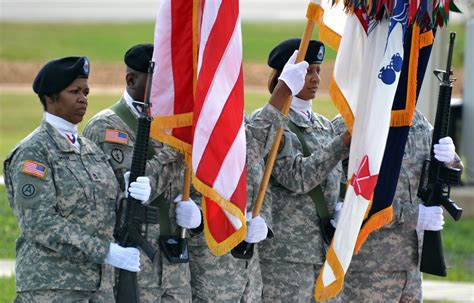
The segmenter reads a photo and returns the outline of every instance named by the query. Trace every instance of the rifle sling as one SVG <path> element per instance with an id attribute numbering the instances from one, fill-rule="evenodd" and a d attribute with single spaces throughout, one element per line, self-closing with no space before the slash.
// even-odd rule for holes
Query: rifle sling
<path id="1" fill-rule="evenodd" d="M 169 214 L 169 203 L 166 201 L 164 192 L 150 203 L 151 206 L 159 207 L 159 213 L 160 235 L 170 235 L 171 233 Z M 137 125 L 137 120 L 123 102 L 118 101 L 109 108 L 118 116 L 133 130 L 135 130 Z M 156 154 L 155 150 L 152 144 L 148 144 L 147 155 L 148 160 L 152 159 Z"/>
<path id="2" fill-rule="evenodd" d="M 320 185 L 319 185 L 314 188 L 308 193 L 313 201 L 317 212 L 321 220 L 326 220 L 330 219 L 329 215 L 328 206 L 327 202 L 325 198 Z M 290 119 L 288 126 L 293 133 L 297 136 L 302 146 L 303 154 L 306 158 L 312 154 L 311 153 L 304 138 L 303 134 L 297 125 L 295 125 Z"/>

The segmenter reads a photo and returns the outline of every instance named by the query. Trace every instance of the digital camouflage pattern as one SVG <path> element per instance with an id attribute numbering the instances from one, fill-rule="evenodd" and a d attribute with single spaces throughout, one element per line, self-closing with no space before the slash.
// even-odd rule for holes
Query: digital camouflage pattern
<path id="1" fill-rule="evenodd" d="M 115 301 L 112 289 L 106 290 L 99 290 L 94 292 L 84 291 L 60 290 L 40 290 L 23 292 L 19 293 L 15 299 L 14 303 L 84 303 L 110 303 Z"/>
<path id="2" fill-rule="evenodd" d="M 372 272 L 366 271 L 349 271 L 345 278 L 344 287 L 338 298 L 343 302 L 361 302 L 388 303 L 395 303 L 422 302 L 421 275 L 419 269 L 414 267 L 412 269 L 399 271 L 376 271 Z"/>
<path id="3" fill-rule="evenodd" d="M 229 253 L 219 257 L 214 256 L 208 249 L 202 236 L 190 240 L 190 258 L 191 280 L 193 292 L 193 302 L 261 302 L 262 282 L 260 269 L 258 249 L 257 245 L 254 246 L 254 256 L 249 260 L 236 259 Z M 270 150 L 277 130 L 287 123 L 287 119 L 279 110 L 268 104 L 252 122 L 246 121 L 246 126 L 247 157 L 246 161 L 247 177 L 247 211 L 251 211 L 257 195 L 265 164 L 263 158 Z M 267 224 L 271 229 L 271 196 L 266 194 L 262 208 L 261 216 L 265 219 Z"/>
<path id="4" fill-rule="evenodd" d="M 319 265 L 300 263 L 279 262 L 261 259 L 261 268 L 263 284 L 263 301 L 268 303 L 279 302 L 311 302 L 315 300 L 313 298 L 315 281 L 317 277 L 316 274 L 320 269 Z M 308 289 L 313 289 L 313 291 L 308 291 Z M 281 278 L 285 276 L 285 280 Z"/>
<path id="5" fill-rule="evenodd" d="M 274 238 L 270 241 L 264 241 L 260 247 L 261 259 L 271 268 L 264 268 L 263 272 L 269 273 L 276 270 L 271 279 L 264 281 L 264 288 L 273 289 L 285 284 L 292 285 L 308 286 L 308 289 L 301 289 L 301 296 L 294 301 L 302 301 L 313 295 L 314 281 L 317 272 L 311 275 L 298 275 L 291 277 L 278 269 L 284 264 L 292 267 L 294 263 L 302 263 L 318 272 L 324 260 L 325 250 L 321 236 L 318 215 L 313 201 L 308 193 L 312 189 L 321 184 L 328 206 L 329 214 L 332 215 L 339 195 L 339 188 L 342 175 L 341 159 L 347 157 L 349 150 L 332 128 L 331 122 L 318 114 L 313 113 L 310 121 L 293 110 L 290 110 L 289 119 L 300 128 L 312 154 L 307 157 L 303 156 L 302 147 L 296 135 L 285 126 L 284 136 L 274 167 L 270 184 L 272 196 L 272 211 Z M 297 281 L 291 280 L 297 278 L 301 279 Z"/>
<path id="6" fill-rule="evenodd" d="M 80 151 L 72 145 L 48 123 L 43 121 L 39 127 L 19 144 L 7 157 L 4 163 L 4 174 L 7 195 L 21 231 L 16 244 L 16 292 L 26 292 L 36 290 L 72 290 L 83 291 L 86 296 L 100 288 L 111 290 L 113 281 L 112 267 L 103 264 L 110 245 L 113 240 L 113 229 L 115 222 L 115 205 L 119 189 L 107 157 L 95 144 L 79 136 Z M 22 172 L 23 163 L 33 161 L 46 167 L 43 177 Z"/>
<path id="7" fill-rule="evenodd" d="M 142 251 L 141 256 L 141 269 L 137 276 L 141 301 L 145 302 L 152 301 L 156 302 L 164 298 L 153 296 L 158 295 L 166 297 L 168 292 L 183 295 L 175 300 L 179 302 L 189 302 L 191 297 L 190 288 L 190 274 L 188 264 L 171 264 L 161 253 L 158 240 L 160 233 L 160 224 L 149 224 L 147 227 L 146 238 L 158 252 L 153 263 Z M 136 140 L 136 130 L 132 129 L 117 115 L 110 109 L 105 109 L 97 114 L 89 121 L 82 134 L 98 144 L 101 149 L 110 157 L 110 163 L 123 191 L 125 188 L 123 174 L 131 169 L 131 165 L 134 145 Z M 184 164 L 181 155 L 168 146 L 151 138 L 149 143 L 154 145 L 156 154 L 146 163 L 146 176 L 149 177 L 152 190 L 150 200 L 153 200 L 164 192 L 166 200 L 170 202 L 170 222 L 172 231 L 177 231 L 175 216 L 175 203 L 171 202 L 182 192 Z M 123 144 L 111 142 L 105 139 L 106 129 L 115 130 L 126 133 L 128 137 L 127 143 Z M 120 101 L 122 106 L 128 107 L 123 97 Z M 188 289 L 183 293 L 180 289 Z"/>
<path id="8" fill-rule="evenodd" d="M 389 224 L 378 230 L 371 233 L 363 245 L 358 255 L 354 255 L 350 265 L 349 272 L 345 279 L 344 289 L 341 295 L 343 300 L 347 299 L 356 301 L 364 299 L 368 293 L 372 293 L 371 298 L 377 298 L 376 302 L 399 302 L 396 298 L 405 297 L 405 302 L 414 302 L 421 301 L 421 276 L 418 268 L 423 232 L 417 233 L 416 228 L 418 216 L 418 204 L 423 202 L 416 196 L 420 179 L 423 161 L 429 157 L 432 133 L 432 127 L 422 114 L 416 109 L 407 140 L 399 178 L 393 203 L 393 221 Z M 346 130 L 342 118 L 338 117 L 332 122 L 340 133 Z"/>

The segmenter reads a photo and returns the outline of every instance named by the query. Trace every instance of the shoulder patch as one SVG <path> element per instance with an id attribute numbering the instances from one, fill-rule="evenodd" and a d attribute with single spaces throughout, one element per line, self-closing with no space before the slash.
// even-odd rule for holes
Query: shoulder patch
<path id="1" fill-rule="evenodd" d="M 28 160 L 26 160 L 23 165 L 21 171 L 23 173 L 35 176 L 39 178 L 43 179 L 45 175 L 47 170 L 46 166 L 40 163 L 34 161 Z"/>
<path id="2" fill-rule="evenodd" d="M 124 132 L 116 130 L 110 129 L 106 129 L 104 141 L 107 142 L 117 143 L 122 144 L 127 144 L 129 139 L 128 134 Z"/>

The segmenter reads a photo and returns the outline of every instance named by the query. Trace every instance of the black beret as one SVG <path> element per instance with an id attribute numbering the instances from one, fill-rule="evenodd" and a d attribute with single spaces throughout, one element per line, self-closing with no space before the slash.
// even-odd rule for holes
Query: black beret
<path id="1" fill-rule="evenodd" d="M 153 44 L 139 44 L 132 47 L 126 52 L 124 57 L 124 61 L 126 65 L 134 70 L 141 72 L 147 73 L 148 71 L 149 61 L 152 60 L 153 50 Z"/>
<path id="2" fill-rule="evenodd" d="M 76 79 L 79 78 L 88 78 L 90 69 L 89 61 L 87 57 L 79 57 L 75 56 L 73 57 L 67 57 L 51 60 L 42 67 L 38 73 L 33 83 L 33 91 L 39 95 L 45 95 L 59 93 Z"/>
<path id="3" fill-rule="evenodd" d="M 268 65 L 273 68 L 281 71 L 288 60 L 294 52 L 294 51 L 299 49 L 301 39 L 297 38 L 295 38 L 284 41 L 275 47 L 270 53 L 268 59 Z M 309 64 L 321 64 L 324 58 L 325 51 L 325 47 L 323 43 L 319 41 L 315 40 L 310 40 L 306 54 L 305 59 Z"/>

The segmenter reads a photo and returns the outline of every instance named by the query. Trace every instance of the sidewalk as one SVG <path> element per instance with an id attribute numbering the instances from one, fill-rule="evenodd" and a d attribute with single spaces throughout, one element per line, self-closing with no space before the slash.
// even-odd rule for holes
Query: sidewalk
<path id="1" fill-rule="evenodd" d="M 427 301 L 438 302 L 438 301 L 459 302 L 474 302 L 474 283 L 453 282 L 435 281 L 425 280 L 423 283 L 423 299 Z M 14 271 L 15 261 L 3 259 L 4 260 L 0 260 L 0 278 L 13 276 Z"/>

